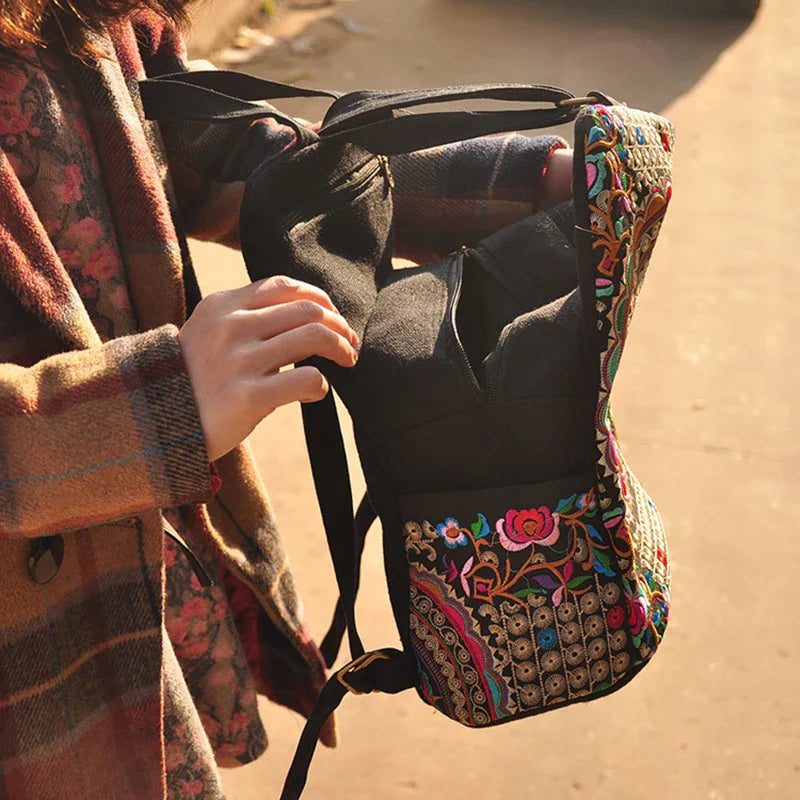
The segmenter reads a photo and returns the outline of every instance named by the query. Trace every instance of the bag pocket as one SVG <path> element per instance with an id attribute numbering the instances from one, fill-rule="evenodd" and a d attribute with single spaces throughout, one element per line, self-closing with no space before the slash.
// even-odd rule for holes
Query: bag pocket
<path id="1" fill-rule="evenodd" d="M 607 692 L 626 679 L 634 668 L 626 593 L 596 500 L 594 472 L 544 483 L 482 490 L 408 495 L 400 499 L 409 576 L 409 643 L 417 661 L 420 697 L 446 715 L 470 727 L 484 727 L 539 712 Z"/>

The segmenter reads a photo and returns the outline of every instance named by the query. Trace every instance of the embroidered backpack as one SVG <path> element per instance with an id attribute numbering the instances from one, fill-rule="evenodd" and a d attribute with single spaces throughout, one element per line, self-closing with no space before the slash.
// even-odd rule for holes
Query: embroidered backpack
<path id="1" fill-rule="evenodd" d="M 253 280 L 279 272 L 323 287 L 362 341 L 358 363 L 349 369 L 314 359 L 350 412 L 368 493 L 354 518 L 346 461 L 333 398 L 302 407 L 314 478 L 342 598 L 323 651 L 331 664 L 346 627 L 352 660 L 332 676 L 305 728 L 281 799 L 300 797 L 320 728 L 345 694 L 415 688 L 421 699 L 454 720 L 470 727 L 487 727 L 604 695 L 623 686 L 652 658 L 668 620 L 670 576 L 663 527 L 655 507 L 620 454 L 608 402 L 637 298 L 671 193 L 672 126 L 663 118 L 619 105 L 599 93 L 580 99 L 553 87 L 500 85 L 403 92 L 358 92 L 335 99 L 318 134 L 308 131 L 253 100 L 310 92 L 226 72 L 170 76 L 142 83 L 142 97 L 150 118 L 223 121 L 275 116 L 296 129 L 297 147 L 259 165 L 248 179 L 239 221 L 244 259 Z M 392 183 L 388 155 L 495 132 L 574 122 L 574 200 L 521 221 L 439 262 L 397 270 L 392 263 Z M 387 585 L 402 647 L 365 651 L 355 626 L 354 605 L 363 537 L 376 513 L 382 522 Z M 406 113 L 411 106 L 478 96 L 551 106 L 479 113 L 462 111 Z"/>

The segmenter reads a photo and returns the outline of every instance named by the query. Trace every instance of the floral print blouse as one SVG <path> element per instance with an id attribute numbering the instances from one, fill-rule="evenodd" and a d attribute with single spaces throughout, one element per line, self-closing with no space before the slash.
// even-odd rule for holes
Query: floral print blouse
<path id="1" fill-rule="evenodd" d="M 50 49 L 31 49 L 21 57 L 0 60 L 0 142 L 103 341 L 138 332 L 129 297 L 123 263 L 119 253 L 102 174 L 81 101 L 65 67 L 66 60 Z M 220 800 L 223 796 L 216 765 L 228 767 L 247 763 L 262 753 L 266 746 L 266 735 L 258 713 L 255 686 L 235 626 L 216 560 L 182 509 L 164 509 L 165 516 L 182 535 L 215 578 L 215 587 L 202 588 L 184 554 L 165 536 L 164 556 L 167 579 L 166 629 L 164 663 L 164 725 L 169 800 Z"/>

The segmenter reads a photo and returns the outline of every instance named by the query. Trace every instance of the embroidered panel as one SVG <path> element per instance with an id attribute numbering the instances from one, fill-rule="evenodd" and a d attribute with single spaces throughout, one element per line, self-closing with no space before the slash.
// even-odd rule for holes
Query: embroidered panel
<path id="1" fill-rule="evenodd" d="M 601 339 L 600 390 L 596 419 L 598 450 L 598 490 L 603 520 L 623 575 L 626 595 L 648 622 L 633 644 L 641 661 L 652 656 L 665 630 L 669 605 L 669 568 L 663 525 L 655 507 L 620 456 L 609 405 L 609 398 L 635 305 L 671 195 L 671 161 L 675 135 L 670 122 L 660 117 L 624 107 L 595 106 L 586 113 L 593 120 L 584 139 L 584 153 L 596 269 L 595 290 Z"/>
<path id="2" fill-rule="evenodd" d="M 478 511 L 467 525 L 452 516 L 442 521 L 410 521 L 405 524 L 406 548 L 410 569 L 410 634 L 419 669 L 422 694 L 430 704 L 467 726 L 485 726 L 516 715 L 534 712 L 606 690 L 623 677 L 631 664 L 631 637 L 640 635 L 646 622 L 642 603 L 624 594 L 609 541 L 601 530 L 601 517 L 593 489 L 561 499 L 552 507 L 514 508 L 493 516 Z"/>

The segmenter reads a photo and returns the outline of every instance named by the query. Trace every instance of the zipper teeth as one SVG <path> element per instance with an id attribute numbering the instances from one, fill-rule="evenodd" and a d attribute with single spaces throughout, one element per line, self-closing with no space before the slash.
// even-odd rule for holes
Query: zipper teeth
<path id="1" fill-rule="evenodd" d="M 374 163 L 370 163 L 370 169 L 364 174 L 354 177 L 335 186 L 327 188 L 324 193 L 328 196 L 332 197 L 344 192 L 351 192 L 360 188 L 364 184 L 371 180 L 382 168 L 380 160 L 374 159 Z M 319 203 L 319 197 L 313 200 L 309 200 L 304 203 L 284 219 L 284 224 L 290 228 L 302 221 L 308 216 L 309 212 L 318 207 Z"/>
<path id="2" fill-rule="evenodd" d="M 485 397 L 487 404 L 495 403 L 497 395 L 497 377 L 500 367 L 500 362 L 502 359 L 502 345 L 508 337 L 508 324 L 503 329 L 489 356 L 489 368 L 486 372 L 486 380 Z M 478 251 L 474 249 L 470 249 L 470 254 L 481 266 L 485 270 L 487 269 L 484 260 L 480 255 Z"/>
<path id="3" fill-rule="evenodd" d="M 457 271 L 457 283 L 454 290 L 453 299 L 450 312 L 450 321 L 456 345 L 461 355 L 463 364 L 467 373 L 470 382 L 477 397 L 483 400 L 483 392 L 459 336 L 456 321 L 456 314 L 462 292 L 463 278 L 463 262 L 466 255 L 471 249 L 463 245 L 455 257 L 455 264 L 456 268 L 460 265 L 461 269 Z"/>

